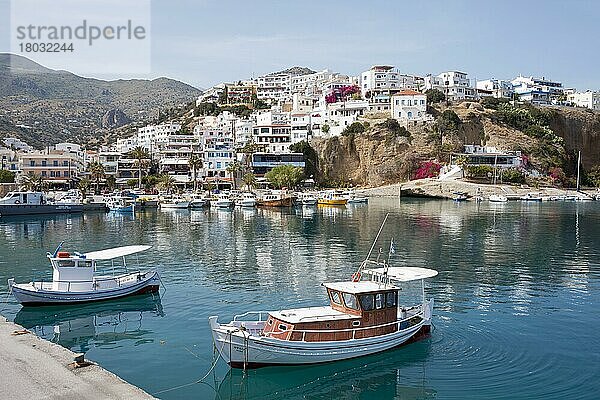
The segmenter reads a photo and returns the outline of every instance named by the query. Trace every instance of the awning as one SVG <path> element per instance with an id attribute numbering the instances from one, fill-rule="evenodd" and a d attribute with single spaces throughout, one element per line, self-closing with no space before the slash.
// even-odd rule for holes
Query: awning
<path id="1" fill-rule="evenodd" d="M 387 277 L 392 280 L 400 282 L 406 282 L 434 277 L 439 273 L 435 270 L 418 267 L 389 267 L 387 270 Z M 383 268 L 375 268 L 373 269 L 366 269 L 362 272 L 365 274 L 376 275 L 382 276 L 386 270 Z"/>
<path id="2" fill-rule="evenodd" d="M 84 254 L 86 259 L 99 260 L 108 260 L 129 255 L 148 250 L 153 246 L 146 245 L 134 245 L 132 246 L 126 246 L 96 251 Z"/>

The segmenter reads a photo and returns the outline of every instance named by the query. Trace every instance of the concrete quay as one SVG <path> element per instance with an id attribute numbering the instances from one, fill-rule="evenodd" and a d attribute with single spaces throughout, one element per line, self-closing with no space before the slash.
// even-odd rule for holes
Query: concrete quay
<path id="1" fill-rule="evenodd" d="M 106 399 L 110 400 L 125 399 L 155 399 L 142 390 L 126 382 L 114 374 L 93 363 L 89 365 L 76 368 L 74 362 L 76 354 L 58 345 L 42 339 L 27 331 L 21 326 L 8 321 L 0 315 L 0 398 L 13 400 L 46 399 L 66 400 L 68 399 L 89 400 Z"/>

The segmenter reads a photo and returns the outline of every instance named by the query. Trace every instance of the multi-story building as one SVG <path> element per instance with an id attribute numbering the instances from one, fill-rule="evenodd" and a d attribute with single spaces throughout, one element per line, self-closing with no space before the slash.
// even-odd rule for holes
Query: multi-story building
<path id="1" fill-rule="evenodd" d="M 446 71 L 436 76 L 428 75 L 424 77 L 424 90 L 436 89 L 439 90 L 445 94 L 447 100 L 451 101 L 470 100 L 474 100 L 478 98 L 476 89 L 471 84 L 467 73 L 458 71 Z"/>
<path id="2" fill-rule="evenodd" d="M 117 176 L 118 166 L 123 153 L 106 149 L 102 149 L 93 156 L 92 160 L 100 163 L 103 167 L 106 175 L 110 175 Z"/>
<path id="3" fill-rule="evenodd" d="M 308 140 L 311 134 L 312 128 L 311 117 L 311 113 L 303 113 L 299 112 L 297 113 L 291 113 L 291 144 L 293 144 L 301 141 Z"/>
<path id="4" fill-rule="evenodd" d="M 464 153 L 454 153 L 452 157 L 465 157 L 469 165 L 478 166 L 482 165 L 495 166 L 502 168 L 517 168 L 523 166 L 523 159 L 520 151 L 506 151 L 500 150 L 494 147 L 475 145 L 464 145 Z"/>
<path id="5" fill-rule="evenodd" d="M 263 177 L 268 172 L 277 166 L 286 165 L 290 165 L 303 168 L 305 167 L 305 161 L 302 153 L 280 153 L 276 154 L 270 153 L 255 153 L 252 155 L 251 166 L 254 174 L 259 177 Z"/>
<path id="6" fill-rule="evenodd" d="M 17 151 L 11 149 L 6 147 L 0 146 L 0 169 L 5 170 L 9 170 L 13 172 L 19 171 L 19 159 Z"/>
<path id="7" fill-rule="evenodd" d="M 290 114 L 275 110 L 270 110 L 257 115 L 257 121 L 256 125 L 253 129 L 253 135 L 254 143 L 264 147 L 266 152 L 275 153 L 287 152 L 291 143 L 291 131 Z"/>
<path id="8" fill-rule="evenodd" d="M 42 151 L 37 152 L 21 153 L 20 158 L 20 168 L 23 174 L 27 175 L 31 173 L 41 177 L 45 181 L 51 184 L 67 185 L 72 187 L 79 178 L 79 174 L 84 171 L 84 161 L 81 155 L 81 147 L 73 144 L 61 144 L 49 147 Z"/>
<path id="9" fill-rule="evenodd" d="M 117 153 L 125 154 L 129 152 L 138 146 L 138 141 L 137 136 L 130 136 L 132 137 L 125 138 L 121 138 L 117 139 L 115 146 L 115 151 L 119 152 Z"/>
<path id="10" fill-rule="evenodd" d="M 249 82 L 240 82 L 237 84 L 225 84 L 225 96 L 221 96 L 224 97 L 227 105 L 248 105 L 252 104 L 253 97 L 256 93 L 256 84 Z"/>
<path id="11" fill-rule="evenodd" d="M 396 119 L 401 125 L 406 126 L 420 122 L 424 122 L 433 120 L 433 117 L 427 113 L 427 103 L 425 94 L 412 90 L 404 90 L 392 96 L 391 109 L 392 118 Z"/>
<path id="12" fill-rule="evenodd" d="M 167 138 L 158 140 L 156 144 L 156 148 L 155 157 L 158 161 L 159 173 L 171 175 L 174 179 L 176 183 L 185 184 L 191 182 L 192 176 L 189 164 L 189 160 L 192 155 L 201 155 L 202 151 L 200 139 L 197 135 L 176 133 L 178 134 L 170 134 Z"/>
<path id="13" fill-rule="evenodd" d="M 278 104 L 287 100 L 291 95 L 291 81 L 292 75 L 289 73 L 274 73 L 269 75 L 260 76 L 257 80 L 256 94 L 258 99 L 264 101 L 274 104 Z"/>
<path id="14" fill-rule="evenodd" d="M 562 83 L 549 80 L 544 77 L 540 78 L 520 76 L 511 81 L 514 88 L 514 92 L 519 95 L 519 100 L 531 102 L 533 104 L 538 104 L 542 105 L 551 103 L 558 100 L 563 94 L 563 88 Z"/>
<path id="15" fill-rule="evenodd" d="M 17 138 L 13 137 L 8 137 L 3 139 L 3 142 L 6 147 L 10 149 L 22 152 L 29 152 L 34 150 L 34 148 L 25 142 Z"/>
<path id="16" fill-rule="evenodd" d="M 478 96 L 483 97 L 487 96 L 497 98 L 513 98 L 514 89 L 512 84 L 510 81 L 504 80 L 495 79 L 490 79 L 477 81 L 476 85 Z"/>
<path id="17" fill-rule="evenodd" d="M 221 83 L 210 88 L 203 91 L 198 97 L 196 101 L 197 106 L 203 103 L 218 103 L 220 98 L 222 98 L 223 93 L 225 92 L 225 88 L 226 84 L 225 83 Z"/>
<path id="18" fill-rule="evenodd" d="M 137 134 L 137 146 L 143 147 L 152 153 L 156 150 L 156 145 L 159 143 L 168 141 L 170 136 L 178 133 L 181 129 L 181 125 L 176 123 L 164 123 L 157 125 L 149 125 L 139 128 Z"/>
<path id="19" fill-rule="evenodd" d="M 593 91 L 589 91 L 583 92 L 578 92 L 567 94 L 567 102 L 578 107 L 583 107 L 588 108 L 594 110 L 600 110 L 600 92 Z"/>
<path id="20" fill-rule="evenodd" d="M 368 71 L 363 72 L 360 77 L 360 87 L 362 96 L 369 101 L 371 111 L 376 112 L 385 112 L 390 110 L 390 103 L 392 95 L 404 89 L 417 89 L 416 80 L 414 76 L 399 73 L 393 66 L 385 65 L 372 66 Z"/>

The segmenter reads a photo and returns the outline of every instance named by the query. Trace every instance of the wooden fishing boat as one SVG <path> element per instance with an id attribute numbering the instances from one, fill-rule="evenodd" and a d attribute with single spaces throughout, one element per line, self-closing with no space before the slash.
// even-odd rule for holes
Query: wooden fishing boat
<path id="1" fill-rule="evenodd" d="M 263 195 L 257 199 L 256 203 L 258 206 L 269 207 L 289 207 L 293 206 L 294 202 L 294 197 L 283 192 L 270 192 Z"/>
<path id="2" fill-rule="evenodd" d="M 252 368 L 271 365 L 313 364 L 347 359 L 376 353 L 401 345 L 429 334 L 433 307 L 433 299 L 426 300 L 423 280 L 437 275 L 437 271 L 418 267 L 389 267 L 389 261 L 370 261 L 369 257 L 375 245 L 376 239 L 368 255 L 350 281 L 323 283 L 329 300 L 328 306 L 288 309 L 276 311 L 253 311 L 235 316 L 230 323 L 220 324 L 217 316 L 208 317 L 215 346 L 221 358 L 234 368 Z M 399 296 L 404 286 L 416 281 L 420 283 L 420 295 L 414 304 Z M 390 255 L 393 251 L 393 243 L 390 247 Z"/>
<path id="3" fill-rule="evenodd" d="M 53 270 L 52 281 L 33 281 L 29 283 L 21 284 L 15 283 L 13 278 L 8 280 L 9 288 L 16 299 L 24 306 L 33 305 L 52 305 L 82 303 L 113 299 L 136 294 L 158 292 L 160 280 L 157 270 L 135 271 L 128 271 L 125 260 L 126 256 L 147 250 L 152 246 L 126 246 L 80 254 L 61 251 L 62 242 L 54 252 L 46 254 Z M 118 259 L 122 257 L 124 272 L 110 275 L 99 274 L 96 269 L 98 261 Z M 116 267 L 111 263 L 112 269 Z"/>

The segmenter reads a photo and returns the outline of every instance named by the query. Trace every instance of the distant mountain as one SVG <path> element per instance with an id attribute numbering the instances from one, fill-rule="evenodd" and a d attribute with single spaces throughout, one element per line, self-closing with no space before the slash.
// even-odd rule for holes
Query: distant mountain
<path id="1" fill-rule="evenodd" d="M 201 91 L 187 84 L 167 78 L 159 78 L 152 80 L 135 79 L 107 81 L 82 77 L 66 71 L 57 71 L 42 66 L 24 57 L 0 52 L 0 137 L 17 136 L 34 146 L 39 147 L 63 141 L 69 141 L 94 145 L 105 142 L 109 136 L 114 136 L 114 129 L 130 121 L 134 124 L 148 122 L 156 118 L 159 110 L 176 107 L 193 101 Z"/>

